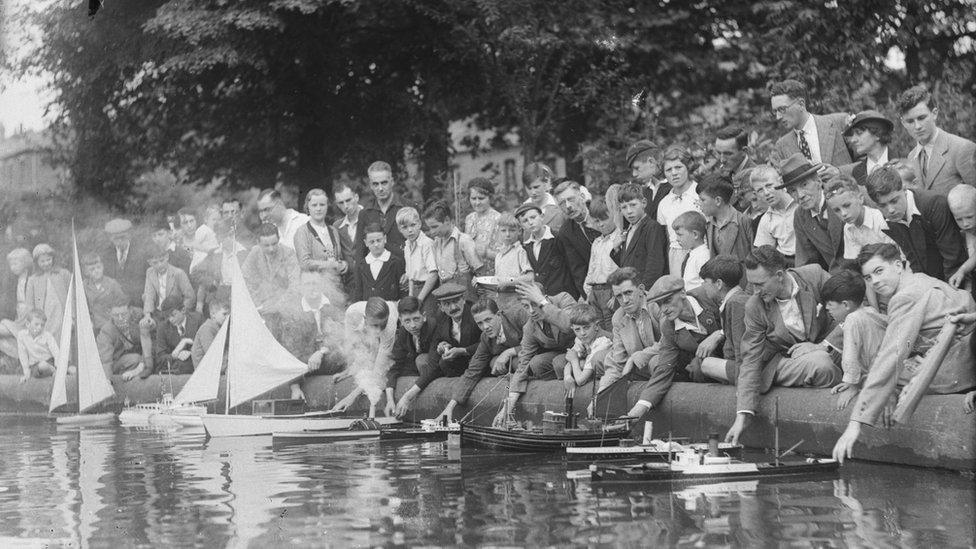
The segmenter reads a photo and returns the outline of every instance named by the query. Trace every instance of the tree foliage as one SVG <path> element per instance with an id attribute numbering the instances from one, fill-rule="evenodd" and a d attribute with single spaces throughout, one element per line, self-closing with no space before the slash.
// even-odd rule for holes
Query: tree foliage
<path id="1" fill-rule="evenodd" d="M 900 90 L 917 81 L 930 82 L 947 106 L 943 127 L 972 136 L 976 74 L 974 0 L 865 0 L 856 2 L 780 0 L 597 0 L 145 0 L 109 3 L 90 20 L 82 3 L 59 3 L 33 14 L 44 40 L 17 68 L 52 75 L 64 156 L 80 187 L 121 205 L 139 175 L 162 167 L 184 175 L 184 180 L 232 187 L 269 186 L 278 180 L 319 187 L 343 173 L 361 174 L 368 163 L 381 158 L 402 166 L 407 153 L 419 162 L 428 196 L 447 171 L 451 144 L 446 129 L 451 120 L 473 117 L 482 127 L 518 131 L 526 160 L 557 153 L 571 160 L 571 175 L 588 175 L 598 187 L 625 176 L 619 157 L 630 141 L 644 137 L 690 145 L 701 152 L 715 128 L 731 122 L 743 123 L 765 137 L 776 133 L 764 91 L 767 80 L 795 76 L 808 84 L 814 111 L 855 110 L 871 105 L 886 109 Z M 902 52 L 905 66 L 889 63 L 893 51 Z"/>

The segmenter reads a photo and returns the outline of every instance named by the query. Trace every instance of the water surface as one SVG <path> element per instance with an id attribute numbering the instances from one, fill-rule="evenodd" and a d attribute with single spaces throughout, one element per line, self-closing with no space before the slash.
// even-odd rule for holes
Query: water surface
<path id="1" fill-rule="evenodd" d="M 63 428 L 48 420 L 0 417 L 0 547 L 134 547 L 167 546 L 236 547 L 514 546 L 567 545 L 737 547 L 798 546 L 802 547 L 887 546 L 916 547 L 971 547 L 974 543 L 974 482 L 955 473 L 859 463 L 843 468 L 839 477 L 783 482 L 745 482 L 687 486 L 675 491 L 638 485 L 604 488 L 567 477 L 567 465 L 557 456 L 498 454 L 449 448 L 446 443 L 408 443 L 346 442 L 272 449 L 269 437 L 206 440 L 202 431 L 119 427 Z"/>

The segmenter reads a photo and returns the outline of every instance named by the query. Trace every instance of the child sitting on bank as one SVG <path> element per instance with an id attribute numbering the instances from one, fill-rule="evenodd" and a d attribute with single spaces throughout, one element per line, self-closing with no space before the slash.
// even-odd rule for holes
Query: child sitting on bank
<path id="1" fill-rule="evenodd" d="M 38 309 L 33 309 L 26 314 L 27 327 L 17 333 L 17 339 L 18 353 L 23 374 L 20 382 L 25 382 L 32 377 L 39 378 L 51 376 L 55 373 L 54 361 L 59 352 L 59 348 L 52 334 L 44 329 L 47 319 L 45 313 Z"/>
<path id="2" fill-rule="evenodd" d="M 397 211 L 396 218 L 397 227 L 405 239 L 404 251 L 405 273 L 401 278 L 401 295 L 415 297 L 421 303 L 424 313 L 432 315 L 436 313 L 437 307 L 436 302 L 431 298 L 431 293 L 437 285 L 438 278 L 437 267 L 433 251 L 433 240 L 421 230 L 420 212 L 411 207 L 404 207 Z"/>
<path id="3" fill-rule="evenodd" d="M 689 291 L 702 286 L 702 279 L 699 273 L 701 268 L 710 258 L 710 252 L 705 242 L 705 237 L 707 221 L 704 215 L 696 211 L 687 211 L 679 215 L 672 223 L 672 228 L 681 247 L 688 252 L 683 262 L 681 275 L 684 281 L 685 291 Z"/>
<path id="4" fill-rule="evenodd" d="M 355 288 L 359 291 L 355 301 L 365 301 L 373 297 L 378 297 L 385 301 L 397 301 L 400 297 L 400 282 L 405 272 L 404 261 L 386 249 L 386 237 L 380 224 L 372 223 L 364 228 L 364 242 L 368 250 L 366 257 L 357 263 Z"/>
<path id="5" fill-rule="evenodd" d="M 888 225 L 881 211 L 864 205 L 862 192 L 856 181 L 850 176 L 837 176 L 826 182 L 824 191 L 827 205 L 844 223 L 843 231 L 844 259 L 856 259 L 862 247 L 869 244 L 880 243 L 896 244 L 884 231 L 888 229 Z"/>
<path id="6" fill-rule="evenodd" d="M 872 306 L 864 305 L 866 287 L 863 277 L 857 273 L 844 269 L 836 272 L 822 285 L 821 296 L 824 306 L 837 325 L 835 332 L 824 341 L 841 353 L 841 365 L 843 372 L 842 382 L 831 389 L 832 394 L 839 394 L 837 409 L 843 409 L 857 396 L 863 379 L 867 374 L 873 359 L 857 342 L 861 339 L 855 335 L 864 332 L 864 327 L 870 324 L 885 326 L 885 317 Z M 835 334 L 838 330 L 843 334 L 839 339 Z"/>
<path id="7" fill-rule="evenodd" d="M 592 241 L 590 259 L 586 276 L 584 280 L 584 292 L 586 296 L 586 302 L 594 307 L 600 315 L 600 327 L 605 330 L 610 329 L 613 310 L 611 304 L 613 300 L 612 291 L 607 281 L 610 274 L 620 268 L 610 255 L 614 249 L 623 242 L 623 234 L 617 225 L 606 202 L 601 197 L 596 197 L 591 202 L 589 210 L 591 221 L 594 227 L 602 233 Z"/>
<path id="8" fill-rule="evenodd" d="M 576 387 L 581 386 L 590 381 L 596 366 L 602 364 L 606 354 L 610 351 L 611 343 L 610 334 L 599 326 L 601 318 L 600 312 L 593 306 L 587 303 L 579 303 L 569 308 L 568 313 L 570 325 L 576 337 L 572 346 L 565 353 L 566 363 L 563 374 L 563 380 L 569 394 L 574 392 Z"/>
<path id="9" fill-rule="evenodd" d="M 494 300 L 500 311 L 511 311 L 520 307 L 515 289 L 517 284 L 521 282 L 532 282 L 534 278 L 534 273 L 525 249 L 521 244 L 522 229 L 519 223 L 511 213 L 504 213 L 498 218 L 497 227 L 500 248 L 494 256 L 494 271 L 497 284 L 497 289 L 493 292 L 489 292 L 484 296 Z"/>

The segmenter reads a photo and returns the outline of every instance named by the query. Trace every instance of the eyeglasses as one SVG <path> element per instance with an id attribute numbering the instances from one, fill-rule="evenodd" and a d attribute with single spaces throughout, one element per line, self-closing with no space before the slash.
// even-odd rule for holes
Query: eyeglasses
<path id="1" fill-rule="evenodd" d="M 798 102 L 798 99 L 795 99 L 788 104 L 772 109 L 773 115 L 783 115 L 787 110 Z"/>

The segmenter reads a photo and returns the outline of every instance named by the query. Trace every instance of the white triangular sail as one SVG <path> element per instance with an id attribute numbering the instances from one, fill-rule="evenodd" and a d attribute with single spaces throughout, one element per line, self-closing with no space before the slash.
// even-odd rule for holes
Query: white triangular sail
<path id="1" fill-rule="evenodd" d="M 74 285 L 75 279 L 73 274 L 69 282 L 69 287 L 61 325 L 62 329 L 58 349 L 59 353 L 55 360 L 55 373 L 49 409 L 52 412 L 57 408 L 68 403 L 66 378 L 69 359 L 71 352 L 71 338 L 73 323 L 72 317 L 74 294 Z"/>
<path id="2" fill-rule="evenodd" d="M 75 285 L 75 299 L 78 351 L 77 355 L 78 361 L 78 381 L 79 413 L 83 413 L 103 401 L 114 396 L 114 390 L 104 371 L 98 351 L 93 326 L 81 277 L 81 271 L 77 248 L 77 243 L 73 235 L 74 265 L 74 280 L 78 281 Z"/>
<path id="3" fill-rule="evenodd" d="M 229 362 L 227 372 L 229 404 L 231 408 L 302 376 L 308 371 L 308 366 L 288 352 L 274 337 L 265 325 L 248 292 L 240 270 L 235 270 L 232 281 L 231 296 Z"/>
<path id="4" fill-rule="evenodd" d="M 213 400 L 217 398 L 229 322 L 225 320 L 199 364 L 174 400 L 175 404 L 180 405 Z"/>

